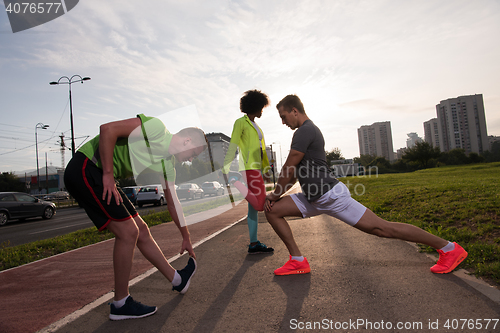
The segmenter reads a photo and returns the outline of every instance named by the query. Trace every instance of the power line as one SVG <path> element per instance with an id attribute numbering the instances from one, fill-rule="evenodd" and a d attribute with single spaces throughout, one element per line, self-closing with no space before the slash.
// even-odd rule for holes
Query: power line
<path id="1" fill-rule="evenodd" d="M 0 124 L 1 125 L 14 127 L 21 128 L 29 129 L 28 127 L 16 125 L 1 123 Z"/>
<path id="2" fill-rule="evenodd" d="M 34 144 L 32 144 L 28 146 L 26 146 L 22 148 L 12 150 L 7 152 L 1 153 L 0 154 L 1 155 L 5 155 L 11 153 L 16 152 L 32 147 L 36 145 L 36 143 Z M 51 137 L 48 139 L 40 141 L 41 142 L 46 142 L 54 138 L 55 137 Z"/>

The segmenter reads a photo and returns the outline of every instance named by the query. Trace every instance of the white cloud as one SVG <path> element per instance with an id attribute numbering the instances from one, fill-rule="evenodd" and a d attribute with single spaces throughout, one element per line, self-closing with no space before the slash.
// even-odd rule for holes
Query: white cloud
<path id="1" fill-rule="evenodd" d="M 328 149 L 338 146 L 347 158 L 358 155 L 356 128 L 378 121 L 391 120 L 395 150 L 405 145 L 406 133 L 415 131 L 422 135 L 422 123 L 435 116 L 435 106 L 440 100 L 461 95 L 480 93 L 484 94 L 489 133 L 500 134 L 500 122 L 494 114 L 500 106 L 498 84 L 500 45 L 496 42 L 500 26 L 500 3 L 486 0 L 479 5 L 468 1 L 432 1 L 404 2 L 392 0 L 360 1 L 153 1 L 143 2 L 110 0 L 106 1 L 86 0 L 62 17 L 33 29 L 17 34 L 0 33 L 0 90 L 3 103 L 2 110 L 21 110 L 16 114 L 8 114 L 6 123 L 18 124 L 43 116 L 44 122 L 57 123 L 67 101 L 67 92 L 62 88 L 49 87 L 47 83 L 64 75 L 79 74 L 93 78 L 82 87 L 75 87 L 74 102 L 77 134 L 95 135 L 104 114 L 110 119 L 132 117 L 139 113 L 157 115 L 195 104 L 202 126 L 209 132 L 219 131 L 230 134 L 234 120 L 240 116 L 239 99 L 245 90 L 256 88 L 270 94 L 272 104 L 258 121 L 265 133 L 267 143 L 279 141 L 285 154 L 293 133 L 279 121 L 274 105 L 285 95 L 295 93 L 301 97 L 310 116 L 324 131 Z M 61 130 L 70 126 L 63 121 Z"/>

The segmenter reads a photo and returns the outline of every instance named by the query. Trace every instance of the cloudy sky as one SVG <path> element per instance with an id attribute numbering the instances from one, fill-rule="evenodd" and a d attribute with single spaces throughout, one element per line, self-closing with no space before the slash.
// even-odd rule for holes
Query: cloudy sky
<path id="1" fill-rule="evenodd" d="M 489 135 L 500 135 L 500 2 L 496 0 L 469 1 L 465 0 L 424 0 L 412 1 L 390 0 L 353 0 L 177 1 L 83 0 L 68 13 L 50 22 L 22 32 L 12 33 L 6 11 L 0 12 L 0 171 L 22 171 L 36 168 L 35 127 L 38 122 L 51 125 L 47 130 L 38 130 L 40 163 L 44 165 L 46 152 L 49 165 L 62 166 L 58 137 L 64 132 L 66 144 L 70 146 L 69 97 L 67 85 L 50 86 L 48 82 L 76 74 L 91 77 L 91 81 L 72 85 L 76 146 L 97 134 L 99 125 L 106 122 L 133 117 L 139 113 L 154 116 L 172 115 L 166 122 L 167 128 L 176 130 L 183 121 L 201 127 L 207 132 L 222 132 L 230 136 L 233 122 L 242 115 L 239 110 L 239 99 L 244 91 L 257 88 L 269 94 L 272 104 L 257 121 L 265 133 L 266 143 L 286 157 L 293 132 L 280 122 L 275 106 L 286 94 L 297 94 L 303 101 L 308 115 L 323 131 L 328 151 L 338 146 L 346 159 L 359 156 L 357 128 L 381 121 L 391 121 L 394 149 L 405 147 L 408 132 L 416 132 L 423 138 L 423 122 L 436 116 L 435 107 L 441 100 L 464 95 L 483 94 Z M 65 155 L 66 164 L 72 154 L 68 150 Z M 184 113 L 188 108 L 197 112 Z"/>

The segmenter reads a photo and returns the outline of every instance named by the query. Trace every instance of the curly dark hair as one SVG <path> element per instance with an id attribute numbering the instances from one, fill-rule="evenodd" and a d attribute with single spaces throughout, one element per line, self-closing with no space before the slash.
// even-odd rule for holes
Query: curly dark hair
<path id="1" fill-rule="evenodd" d="M 249 90 L 244 93 L 243 97 L 241 97 L 240 102 L 240 110 L 247 114 L 251 114 L 258 113 L 265 107 L 269 105 L 269 99 L 267 95 L 258 90 Z"/>

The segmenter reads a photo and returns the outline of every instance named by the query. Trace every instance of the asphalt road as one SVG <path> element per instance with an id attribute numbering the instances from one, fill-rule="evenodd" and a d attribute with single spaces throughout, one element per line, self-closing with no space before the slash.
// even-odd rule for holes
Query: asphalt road
<path id="1" fill-rule="evenodd" d="M 499 332 L 500 305 L 474 289 L 455 274 L 436 275 L 428 271 L 434 261 L 410 244 L 402 241 L 383 239 L 365 234 L 339 221 L 327 216 L 291 220 L 290 224 L 298 243 L 311 265 L 311 273 L 297 276 L 274 276 L 272 272 L 288 259 L 287 250 L 260 213 L 259 239 L 276 249 L 274 255 L 247 255 L 248 228 L 244 220 L 196 248 L 198 269 L 185 296 L 172 292 L 168 282 L 160 273 L 156 272 L 131 287 L 133 297 L 145 304 L 158 306 L 158 313 L 148 318 L 113 322 L 108 319 L 109 306 L 104 302 L 56 331 L 67 333 L 101 332 L 323 332 Z M 183 256 L 172 264 L 176 267 L 184 267 L 187 258 Z"/>
<path id="2" fill-rule="evenodd" d="M 39 218 L 34 218 L 23 221 L 10 221 L 7 225 L 0 227 L 0 244 L 7 247 L 20 245 L 40 240 L 47 239 L 66 234 L 83 229 L 89 228 L 94 226 L 82 208 L 75 207 L 63 208 L 57 210 L 56 214 L 52 219 L 46 220 Z M 141 208 L 136 207 L 137 211 L 141 214 L 153 211 L 156 212 L 168 209 L 166 205 L 160 206 L 146 205 Z M 205 197 L 205 198 L 194 200 L 180 200 L 183 207 L 201 203 L 216 199 L 221 197 Z"/>

